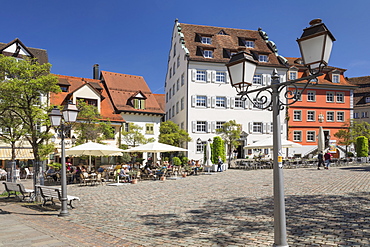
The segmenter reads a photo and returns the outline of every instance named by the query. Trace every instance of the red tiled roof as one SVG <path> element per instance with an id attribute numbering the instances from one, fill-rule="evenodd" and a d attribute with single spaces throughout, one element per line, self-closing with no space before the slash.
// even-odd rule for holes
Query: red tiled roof
<path id="1" fill-rule="evenodd" d="M 165 110 L 165 94 L 154 94 L 155 97 L 159 105 L 164 112 Z"/>
<path id="2" fill-rule="evenodd" d="M 102 96 L 100 113 L 103 118 L 102 120 L 107 120 L 119 122 L 125 122 L 121 114 L 115 112 L 113 105 L 108 96 L 108 94 L 99 80 L 92 79 L 60 75 L 56 75 L 59 79 L 59 85 L 70 85 L 68 91 L 69 92 L 61 92 L 57 94 L 52 93 L 50 96 L 50 105 L 60 105 L 64 104 L 70 98 L 72 93 L 83 86 L 88 85 L 95 89 L 97 93 L 98 93 Z M 101 89 L 101 94 L 100 92 Z"/>
<path id="3" fill-rule="evenodd" d="M 366 103 L 366 97 L 370 97 L 370 76 L 364 76 L 362 77 L 357 77 L 349 78 L 348 80 L 353 84 L 358 86 L 354 91 L 354 105 L 369 106 L 370 104 L 370 103 Z"/>
<path id="4" fill-rule="evenodd" d="M 125 74 L 109 72 L 105 71 L 101 71 L 102 79 L 107 88 L 112 101 L 113 105 L 117 111 L 124 112 L 146 113 L 159 114 L 163 115 L 164 111 L 158 102 L 156 97 L 150 90 L 147 84 L 142 76 L 129 75 Z M 129 99 L 136 95 L 139 91 L 146 97 L 145 104 L 145 109 L 136 109 L 130 104 Z"/>
<path id="5" fill-rule="evenodd" d="M 258 54 L 268 55 L 268 62 L 259 64 L 263 66 L 281 66 L 281 65 L 275 53 L 269 47 L 265 39 L 263 39 L 259 31 L 219 27 L 187 24 L 180 22 L 181 33 L 184 33 L 185 46 L 189 51 L 189 60 L 202 61 L 225 63 L 229 61 L 230 57 L 224 57 L 224 49 L 235 52 L 240 51 L 245 51 L 249 53 L 253 53 L 255 55 L 255 59 L 258 59 Z M 201 55 L 197 54 L 197 48 L 199 51 L 199 48 L 207 49 L 212 49 L 214 58 L 205 58 Z M 244 45 L 239 45 L 239 38 L 244 39 L 253 40 L 255 44 L 255 48 L 248 48 Z M 213 39 L 211 44 L 202 44 L 199 39 L 199 36 L 209 36 Z M 217 34 L 222 30 L 227 34 Z"/>
<path id="6" fill-rule="evenodd" d="M 317 78 L 318 80 L 318 84 L 324 85 L 339 86 L 351 87 L 355 87 L 344 75 L 345 69 L 329 66 L 327 66 L 323 71 L 324 75 L 321 76 Z M 302 59 L 301 58 L 291 57 L 285 57 L 288 61 L 288 66 L 290 67 L 294 67 L 298 68 L 298 78 L 302 78 L 303 77 L 308 76 L 308 68 L 298 62 Z M 334 71 L 339 71 L 340 73 L 340 82 L 338 83 L 332 83 L 330 73 Z M 300 82 L 305 84 L 305 81 Z"/>

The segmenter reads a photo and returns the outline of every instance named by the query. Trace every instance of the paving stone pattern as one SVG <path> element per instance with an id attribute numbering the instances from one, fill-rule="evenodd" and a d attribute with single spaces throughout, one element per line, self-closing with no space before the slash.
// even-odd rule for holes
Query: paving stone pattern
<path id="1" fill-rule="evenodd" d="M 70 213 L 70 217 L 58 217 L 59 206 L 49 206 L 42 208 L 38 205 L 18 202 L 13 199 L 0 199 L 0 246 L 272 246 L 274 241 L 273 230 L 273 170 L 263 169 L 261 170 L 231 170 L 210 175 L 189 176 L 183 179 L 160 181 L 141 181 L 137 184 L 127 184 L 120 186 L 90 186 L 68 185 L 68 194 L 78 196 L 82 199 Z M 319 170 L 312 168 L 288 169 L 284 170 L 287 227 L 287 233 L 289 246 L 370 246 L 370 165 L 365 165 L 334 167 L 329 170 Z"/>

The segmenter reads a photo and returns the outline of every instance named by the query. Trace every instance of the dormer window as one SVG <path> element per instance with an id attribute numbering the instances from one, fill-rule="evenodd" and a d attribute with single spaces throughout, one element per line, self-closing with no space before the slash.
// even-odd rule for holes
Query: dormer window
<path id="1" fill-rule="evenodd" d="M 290 68 L 288 72 L 289 80 L 296 80 L 298 77 L 298 69 L 294 66 Z"/>
<path id="2" fill-rule="evenodd" d="M 255 44 L 254 41 L 250 40 L 245 40 L 245 46 L 248 48 L 255 48 Z"/>
<path id="3" fill-rule="evenodd" d="M 145 99 L 133 99 L 133 105 L 135 109 L 145 109 Z"/>
<path id="4" fill-rule="evenodd" d="M 145 103 L 146 97 L 140 92 L 138 93 L 131 98 L 131 102 L 132 106 L 136 109 L 145 109 Z M 171 90 L 170 88 L 170 92 L 171 94 Z"/>
<path id="5" fill-rule="evenodd" d="M 335 83 L 339 83 L 340 82 L 340 78 L 339 75 L 333 74 L 332 78 L 332 82 Z"/>
<path id="6" fill-rule="evenodd" d="M 204 44 L 211 44 L 212 42 L 212 41 L 211 37 L 203 37 L 205 36 L 201 37 L 201 43 Z"/>
<path id="7" fill-rule="evenodd" d="M 60 86 L 61 91 L 64 92 L 68 92 L 68 87 L 66 86 Z"/>
<path id="8" fill-rule="evenodd" d="M 268 56 L 266 55 L 259 55 L 258 58 L 259 62 L 268 62 Z"/>
<path id="9" fill-rule="evenodd" d="M 292 80 L 296 80 L 297 78 L 297 72 L 295 71 L 289 71 L 289 79 Z"/>
<path id="10" fill-rule="evenodd" d="M 206 58 L 213 58 L 213 50 L 204 50 L 203 52 L 203 56 Z"/>
<path id="11" fill-rule="evenodd" d="M 330 72 L 332 82 L 335 83 L 340 83 L 340 71 L 336 69 Z"/>

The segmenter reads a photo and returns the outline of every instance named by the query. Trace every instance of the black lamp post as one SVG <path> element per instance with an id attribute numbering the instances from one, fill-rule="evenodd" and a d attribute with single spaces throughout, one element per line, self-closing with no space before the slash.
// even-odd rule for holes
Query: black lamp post
<path id="1" fill-rule="evenodd" d="M 65 145 L 64 141 L 66 134 L 71 128 L 71 124 L 76 122 L 78 111 L 77 106 L 68 101 L 68 103 L 61 112 L 56 105 L 49 114 L 50 121 L 52 125 L 55 129 L 61 139 L 61 165 L 62 163 L 61 172 L 61 210 L 59 216 L 68 216 L 69 214 L 67 206 L 67 185 L 65 157 Z"/>
<path id="2" fill-rule="evenodd" d="M 301 94 L 311 82 L 314 79 L 322 75 L 321 71 L 328 63 L 332 47 L 332 43 L 336 40 L 320 19 L 316 19 L 310 22 L 311 26 L 305 29 L 300 39 L 296 40 L 299 44 L 304 65 L 309 68 L 311 75 L 306 77 L 284 82 L 280 82 L 278 72 L 274 69 L 271 77 L 272 81 L 270 86 L 249 90 L 249 88 L 252 84 L 257 62 L 253 58 L 252 56 L 244 52 L 233 55 L 228 64 L 226 64 L 230 77 L 232 86 L 235 87 L 239 95 L 243 98 L 247 97 L 252 102 L 255 107 L 262 109 L 267 109 L 273 112 L 273 174 L 274 196 L 274 246 L 284 247 L 288 246 L 286 232 L 286 223 L 284 193 L 283 170 L 283 160 L 281 148 L 281 135 L 280 112 L 285 106 L 293 104 L 299 99 Z M 299 81 L 307 81 L 301 90 L 294 84 Z M 280 97 L 280 92 L 283 96 L 281 101 Z M 287 88 L 292 86 L 294 89 Z"/>

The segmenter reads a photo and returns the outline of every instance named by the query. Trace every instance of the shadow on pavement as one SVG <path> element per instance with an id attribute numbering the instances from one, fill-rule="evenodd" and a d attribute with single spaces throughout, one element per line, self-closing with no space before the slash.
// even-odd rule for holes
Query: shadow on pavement
<path id="1" fill-rule="evenodd" d="M 351 167 L 341 167 L 340 169 L 346 170 L 357 171 L 362 171 L 360 172 L 366 171 L 370 171 L 370 166 L 356 166 Z"/>
<path id="2" fill-rule="evenodd" d="M 238 198 L 233 200 L 225 201 L 211 200 L 204 207 L 197 210 L 191 210 L 186 213 L 186 218 L 175 214 L 155 214 L 141 215 L 145 225 L 151 225 L 162 229 L 161 233 L 155 234 L 157 238 L 165 237 L 177 239 L 182 238 L 194 238 L 213 243 L 219 246 L 238 245 L 245 243 L 249 237 L 266 235 L 266 240 L 270 240 L 273 233 L 273 198 L 258 199 L 244 198 Z M 345 196 L 335 195 L 287 196 L 286 201 L 287 234 L 289 243 L 294 245 L 299 244 L 311 244 L 318 238 L 325 239 L 325 235 L 339 244 L 352 246 L 357 243 L 369 243 L 370 235 L 370 208 L 369 193 L 354 193 Z"/>

